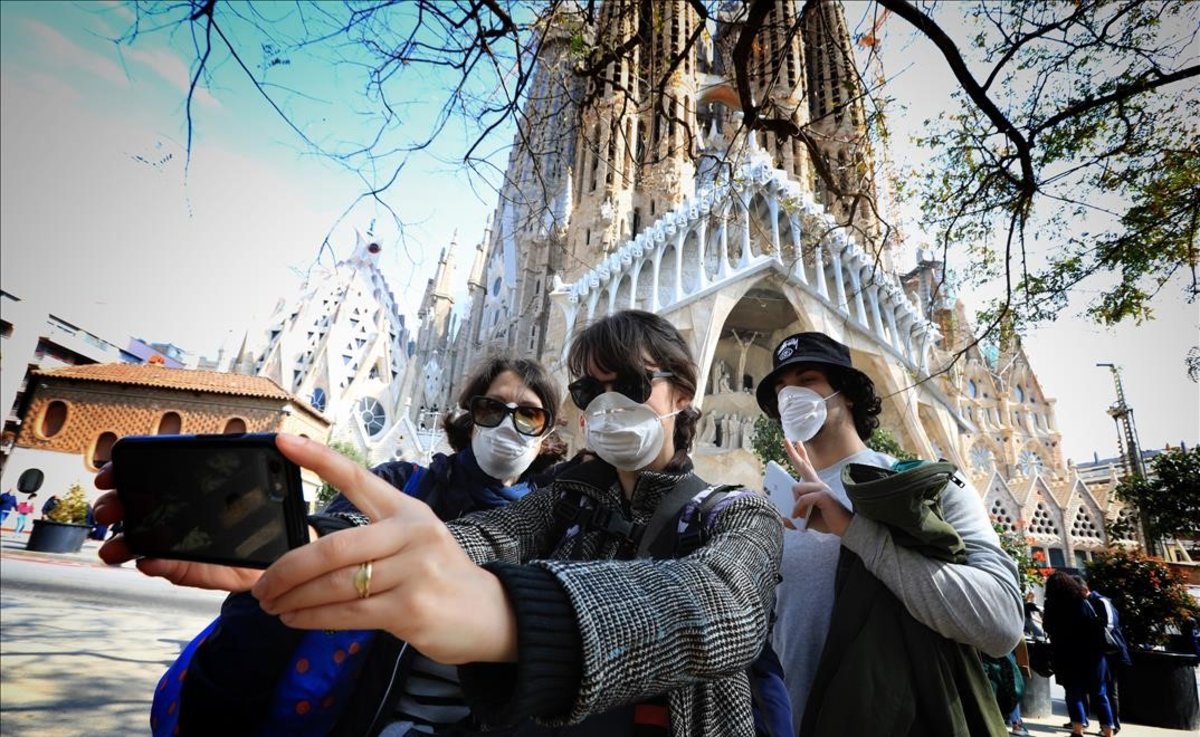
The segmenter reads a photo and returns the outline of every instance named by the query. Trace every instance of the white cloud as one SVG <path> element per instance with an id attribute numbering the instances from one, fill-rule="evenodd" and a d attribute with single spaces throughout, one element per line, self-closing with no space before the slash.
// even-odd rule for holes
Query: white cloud
<path id="1" fill-rule="evenodd" d="M 46 61 L 56 61 L 61 65 L 80 68 L 121 87 L 129 87 L 129 81 L 125 73 L 114 60 L 97 53 L 82 48 L 57 31 L 36 20 L 27 20 L 26 25 L 32 38 L 39 44 L 42 59 Z"/>
<path id="2" fill-rule="evenodd" d="M 126 57 L 145 66 L 181 92 L 186 95 L 191 86 L 192 71 L 185 62 L 169 50 L 161 49 L 130 48 L 126 52 Z M 210 93 L 201 80 L 196 86 L 193 98 L 195 102 L 211 107 L 220 107 L 219 103 Z"/>

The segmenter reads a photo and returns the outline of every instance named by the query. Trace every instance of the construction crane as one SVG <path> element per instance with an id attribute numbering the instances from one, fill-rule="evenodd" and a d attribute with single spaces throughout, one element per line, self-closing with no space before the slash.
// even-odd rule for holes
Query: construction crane
<path id="1" fill-rule="evenodd" d="M 1126 402 L 1119 367 L 1111 363 L 1097 363 L 1096 366 L 1109 368 L 1112 373 L 1116 389 L 1117 401 L 1107 409 L 1107 413 L 1114 419 L 1118 433 L 1118 444 L 1127 476 L 1138 478 L 1145 477 L 1145 470 L 1133 415 L 1133 411 Z M 1158 550 L 1158 544 L 1151 534 L 1144 516 L 1142 516 L 1141 527 L 1141 534 L 1148 552 L 1153 556 Z"/>
<path id="2" fill-rule="evenodd" d="M 1132 409 L 1127 405 L 1120 374 L 1120 368 L 1110 363 L 1098 363 L 1097 366 L 1109 368 L 1112 373 L 1116 388 L 1117 402 L 1110 406 L 1107 412 L 1114 420 L 1117 427 L 1119 448 L 1127 474 L 1141 477 L 1145 475 L 1143 462 Z"/>

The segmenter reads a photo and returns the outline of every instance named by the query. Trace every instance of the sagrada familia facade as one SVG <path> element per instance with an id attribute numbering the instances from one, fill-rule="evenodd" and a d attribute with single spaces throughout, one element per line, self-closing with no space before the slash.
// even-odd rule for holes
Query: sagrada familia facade
<path id="1" fill-rule="evenodd" d="M 455 264 L 444 251 L 413 325 L 407 327 L 375 262 L 380 244 L 362 237 L 353 254 L 274 316 L 265 344 L 246 368 L 270 376 L 335 421 L 335 438 L 355 444 L 376 462 L 395 457 L 420 459 L 437 446 L 436 416 L 455 402 L 462 380 L 482 356 L 501 351 L 543 361 L 567 384 L 564 361 L 572 336 L 591 320 L 627 307 L 649 310 L 668 318 L 689 341 L 703 371 L 699 403 L 704 415 L 694 462 L 705 477 L 760 486 L 762 469 L 750 449 L 757 408 L 752 388 L 771 368 L 771 349 L 782 337 L 801 330 L 820 330 L 851 346 L 854 362 L 873 378 L 884 401 L 882 424 L 903 446 L 920 457 L 951 459 L 968 475 L 997 521 L 1030 537 L 1054 565 L 1078 565 L 1107 544 L 1104 521 L 1123 513 L 1110 493 L 1115 478 L 1087 484 L 1063 458 L 1053 400 L 1047 396 L 1018 340 L 975 344 L 966 311 L 947 286 L 942 264 L 926 252 L 904 247 L 875 210 L 876 160 L 843 7 L 833 0 L 777 0 L 750 52 L 748 75 L 755 101 L 809 131 L 814 145 L 767 132 L 746 133 L 739 110 L 731 57 L 741 19 L 730 11 L 706 28 L 686 0 L 651 2 L 653 42 L 630 54 L 616 55 L 596 75 L 578 75 L 580 19 L 568 13 L 542 20 L 538 51 L 497 207 L 482 233 L 468 275 L 468 303 L 455 305 Z M 588 45 L 603 52 L 635 32 L 640 3 L 606 0 Z M 568 401 L 559 411 L 564 439 L 576 442 L 578 412 Z"/>

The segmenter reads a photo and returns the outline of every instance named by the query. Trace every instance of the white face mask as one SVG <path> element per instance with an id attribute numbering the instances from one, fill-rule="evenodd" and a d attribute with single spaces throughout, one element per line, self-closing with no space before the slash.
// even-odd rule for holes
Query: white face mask
<path id="1" fill-rule="evenodd" d="M 540 448 L 539 438 L 519 434 L 507 416 L 498 426 L 492 428 L 476 427 L 472 440 L 472 447 L 477 463 L 484 472 L 501 481 L 517 478 L 530 466 L 537 456 Z"/>
<path id="2" fill-rule="evenodd" d="M 786 438 L 790 441 L 806 442 L 815 436 L 827 419 L 827 401 L 841 392 L 835 392 L 828 397 L 823 397 L 811 389 L 793 386 L 786 386 L 778 393 L 778 403 L 783 431 Z"/>
<path id="3" fill-rule="evenodd" d="M 631 471 L 639 470 L 650 464 L 661 452 L 664 441 L 663 419 L 675 415 L 678 411 L 660 416 L 646 404 L 639 404 L 619 392 L 611 391 L 599 395 L 589 403 L 585 413 L 587 445 L 601 458 L 620 470 Z"/>

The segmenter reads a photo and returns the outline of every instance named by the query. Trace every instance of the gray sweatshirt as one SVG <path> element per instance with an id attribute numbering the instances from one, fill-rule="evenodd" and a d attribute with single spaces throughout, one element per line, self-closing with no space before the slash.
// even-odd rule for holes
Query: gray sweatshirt
<path id="1" fill-rule="evenodd" d="M 776 604 L 777 619 L 771 639 L 784 667 L 796 723 L 800 723 L 827 634 L 834 597 L 835 573 L 841 545 L 860 556 L 866 567 L 898 597 L 915 619 L 947 638 L 973 646 L 996 657 L 1012 651 L 1023 632 L 1024 614 L 1015 565 L 1002 548 L 977 492 L 972 487 L 949 484 L 943 495 L 943 515 L 964 540 L 968 562 L 964 565 L 936 561 L 894 544 L 886 527 L 856 515 L 843 537 L 812 531 L 784 530 L 784 542 Z M 841 482 L 841 470 L 848 462 L 890 468 L 896 459 L 867 448 L 817 472 L 819 477 L 848 509 L 851 505 Z"/>

